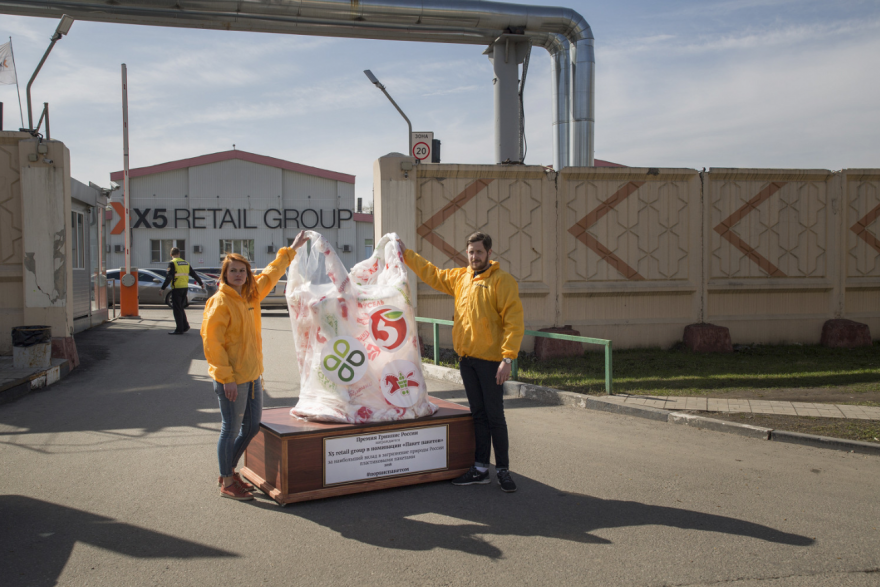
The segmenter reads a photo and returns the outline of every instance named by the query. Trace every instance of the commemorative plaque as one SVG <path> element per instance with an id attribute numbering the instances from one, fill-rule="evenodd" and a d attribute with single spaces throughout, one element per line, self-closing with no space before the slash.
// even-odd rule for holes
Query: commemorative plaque
<path id="1" fill-rule="evenodd" d="M 455 478 L 467 471 L 473 463 L 474 445 L 473 422 L 469 408 L 431 396 L 430 400 L 440 409 L 432 416 L 410 420 L 357 424 L 307 422 L 291 416 L 289 407 L 264 410 L 260 431 L 247 448 L 242 475 L 281 505 L 295 502 Z"/>

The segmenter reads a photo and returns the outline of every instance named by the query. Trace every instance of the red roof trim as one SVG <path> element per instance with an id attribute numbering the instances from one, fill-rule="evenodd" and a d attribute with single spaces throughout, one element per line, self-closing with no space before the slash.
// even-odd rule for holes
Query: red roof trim
<path id="1" fill-rule="evenodd" d="M 236 159 L 254 163 L 352 184 L 355 184 L 355 176 L 304 165 L 288 161 L 238 150 L 231 150 L 151 166 L 133 169 L 128 172 L 130 179 L 154 174 Z M 123 181 L 123 171 L 111 172 L 111 181 Z"/>
<path id="2" fill-rule="evenodd" d="M 627 167 L 624 165 L 620 164 L 602 160 L 594 159 L 594 167 Z"/>
<path id="3" fill-rule="evenodd" d="M 359 213 L 355 212 L 353 215 L 353 220 L 357 222 L 363 222 L 374 223 L 374 216 L 371 214 Z"/>

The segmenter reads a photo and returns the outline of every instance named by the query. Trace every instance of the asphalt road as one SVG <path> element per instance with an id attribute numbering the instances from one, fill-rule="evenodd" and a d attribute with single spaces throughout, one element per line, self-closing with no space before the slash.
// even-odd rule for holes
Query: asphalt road
<path id="1" fill-rule="evenodd" d="M 377 585 L 715 585 L 791 587 L 880 585 L 880 458 L 760 441 L 623 416 L 511 400 L 507 401 L 513 471 L 521 489 L 515 494 L 502 493 L 497 484 L 456 488 L 444 482 L 279 507 L 263 496 L 248 504 L 222 499 L 217 495 L 216 441 L 220 417 L 196 330 L 180 337 L 165 335 L 173 326 L 170 309 L 145 309 L 140 320 L 122 320 L 76 336 L 83 366 L 60 383 L 0 408 L 0 585 L 89 585 Z M 264 313 L 266 407 L 291 405 L 299 388 L 288 318 L 285 313 Z M 461 399 L 464 393 L 447 384 L 432 383 L 435 396 Z M 196 329 L 201 313 L 195 307 L 187 312 Z"/>

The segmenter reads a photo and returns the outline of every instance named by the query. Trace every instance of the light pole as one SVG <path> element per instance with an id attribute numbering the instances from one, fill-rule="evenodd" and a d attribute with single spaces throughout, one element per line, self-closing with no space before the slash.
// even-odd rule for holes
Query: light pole
<path id="1" fill-rule="evenodd" d="M 408 155 L 412 156 L 413 147 L 412 142 L 412 126 L 409 119 L 389 94 L 386 90 L 385 86 L 375 77 L 370 70 L 364 70 L 365 74 L 368 78 L 377 88 L 381 90 L 404 119 L 407 123 L 409 131 L 409 137 L 408 141 L 409 147 L 409 151 Z"/>
<path id="2" fill-rule="evenodd" d="M 52 37 L 50 44 L 29 81 L 26 88 L 29 122 L 28 131 L 33 132 L 34 130 L 32 118 L 31 87 L 36 77 L 40 71 L 48 56 L 57 41 L 63 36 L 68 33 L 74 21 L 74 18 L 65 14 L 62 17 Z"/>

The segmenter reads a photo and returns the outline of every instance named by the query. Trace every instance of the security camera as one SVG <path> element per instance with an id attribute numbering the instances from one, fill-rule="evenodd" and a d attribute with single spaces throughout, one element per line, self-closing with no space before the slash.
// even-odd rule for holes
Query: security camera
<path id="1" fill-rule="evenodd" d="M 43 162 L 47 164 L 52 164 L 53 162 L 53 160 L 48 158 L 45 158 L 44 157 Z"/>

